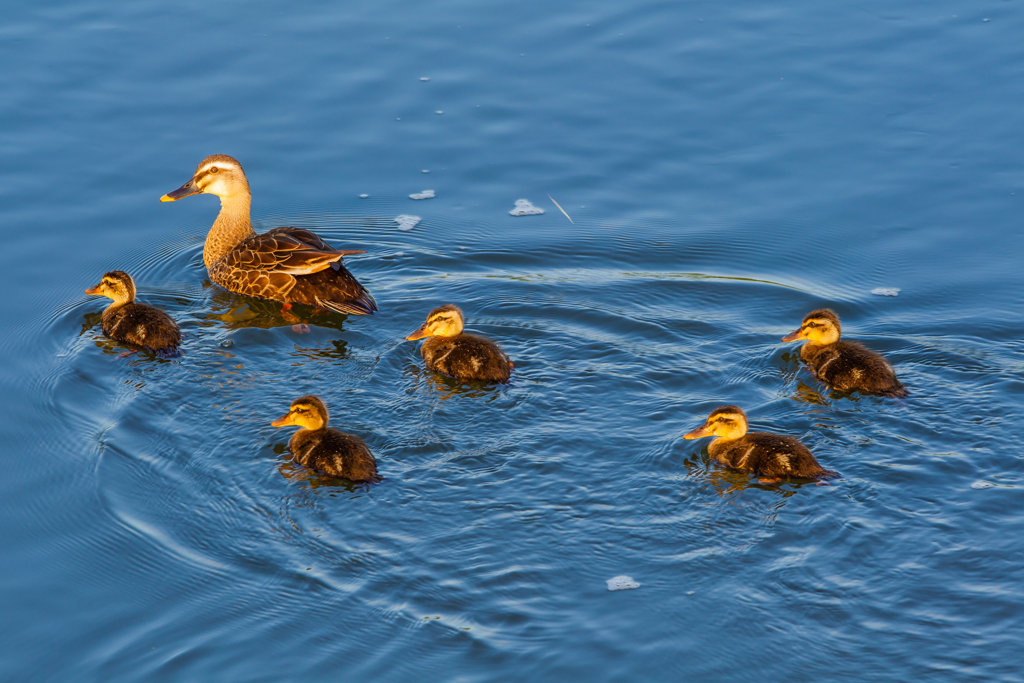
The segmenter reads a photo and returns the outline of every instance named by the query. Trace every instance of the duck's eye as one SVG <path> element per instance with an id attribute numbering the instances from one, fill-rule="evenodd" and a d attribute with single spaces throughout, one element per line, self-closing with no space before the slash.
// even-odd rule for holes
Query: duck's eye
<path id="1" fill-rule="evenodd" d="M 219 172 L 219 168 L 215 166 L 213 168 L 212 166 L 209 170 L 210 173 L 215 174 Z"/>

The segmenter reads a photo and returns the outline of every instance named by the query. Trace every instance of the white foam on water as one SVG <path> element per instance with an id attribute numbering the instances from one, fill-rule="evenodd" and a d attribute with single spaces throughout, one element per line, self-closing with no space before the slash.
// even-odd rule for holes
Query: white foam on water
<path id="1" fill-rule="evenodd" d="M 429 77 L 421 77 L 419 81 L 426 82 L 430 80 Z"/>
<path id="2" fill-rule="evenodd" d="M 879 296 L 883 296 L 894 297 L 898 296 L 899 292 L 901 291 L 900 288 L 876 288 L 871 290 L 871 294 Z"/>
<path id="3" fill-rule="evenodd" d="M 369 197 L 369 195 L 367 194 L 360 194 L 359 196 L 364 199 Z"/>
<path id="4" fill-rule="evenodd" d="M 412 215 L 407 215 L 403 214 L 398 216 L 394 219 L 398 224 L 398 229 L 401 231 L 407 231 L 411 230 L 421 221 L 421 217 Z"/>
<path id="5" fill-rule="evenodd" d="M 620 575 L 606 580 L 607 587 L 609 591 L 615 591 L 633 589 L 639 588 L 642 585 L 626 575 Z"/>
<path id="6" fill-rule="evenodd" d="M 515 201 L 515 208 L 508 213 L 513 216 L 539 215 L 545 213 L 543 209 L 535 206 L 527 199 L 519 199 Z"/>
<path id="7" fill-rule="evenodd" d="M 419 193 L 410 194 L 409 197 L 414 200 L 423 200 L 435 197 L 435 191 L 431 189 L 423 191 Z"/>
<path id="8" fill-rule="evenodd" d="M 436 113 L 438 115 L 443 115 L 443 110 L 436 110 L 435 114 Z"/>
<path id="9" fill-rule="evenodd" d="M 981 490 L 991 488 L 995 486 L 995 485 L 989 482 L 983 480 L 979 480 L 972 483 L 971 486 L 972 489 Z"/>

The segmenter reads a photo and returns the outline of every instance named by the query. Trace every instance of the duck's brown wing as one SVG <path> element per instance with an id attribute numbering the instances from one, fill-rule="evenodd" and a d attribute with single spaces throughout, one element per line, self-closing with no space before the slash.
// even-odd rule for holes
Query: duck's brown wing
<path id="1" fill-rule="evenodd" d="M 366 290 L 341 263 L 345 255 L 366 253 L 362 250 L 340 250 L 332 248 L 313 232 L 301 228 L 281 227 L 259 235 L 254 235 L 241 242 L 210 269 L 211 279 L 232 291 L 257 297 L 324 307 L 343 313 L 368 314 L 377 310 L 376 303 Z"/>

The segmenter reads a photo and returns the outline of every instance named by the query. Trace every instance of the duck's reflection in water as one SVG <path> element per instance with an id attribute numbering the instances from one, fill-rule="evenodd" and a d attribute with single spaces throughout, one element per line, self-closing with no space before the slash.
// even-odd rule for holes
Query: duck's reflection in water
<path id="1" fill-rule="evenodd" d="M 808 385 L 803 380 L 798 380 L 795 393 L 790 397 L 794 400 L 800 402 L 814 405 L 827 406 L 831 405 L 830 401 L 825 397 L 816 389 Z"/>
<path id="2" fill-rule="evenodd" d="M 324 309 L 298 304 L 289 306 L 276 301 L 257 299 L 236 294 L 204 280 L 203 286 L 208 295 L 208 311 L 203 317 L 212 325 L 219 323 L 229 330 L 235 330 L 247 328 L 271 329 L 281 327 L 292 327 L 305 324 L 340 330 L 349 316 Z"/>
<path id="3" fill-rule="evenodd" d="M 711 492 L 726 501 L 732 502 L 739 494 L 749 489 L 769 491 L 783 498 L 788 498 L 794 495 L 804 486 L 818 484 L 812 480 L 788 478 L 776 483 L 761 483 L 755 475 L 718 467 L 704 448 L 699 454 L 683 460 L 689 478 L 705 483 Z"/>
<path id="4" fill-rule="evenodd" d="M 312 361 L 325 361 L 346 359 L 351 355 L 348 347 L 348 343 L 344 340 L 329 340 L 320 346 L 308 348 L 296 346 L 293 355 Z"/>
<path id="5" fill-rule="evenodd" d="M 501 384 L 479 380 L 466 380 L 453 378 L 429 371 L 414 363 L 410 363 L 403 369 L 403 375 L 412 381 L 415 387 L 425 383 L 428 391 L 441 400 L 447 400 L 460 396 L 464 396 L 472 398 L 483 398 L 489 401 L 498 399 L 501 395 Z"/>

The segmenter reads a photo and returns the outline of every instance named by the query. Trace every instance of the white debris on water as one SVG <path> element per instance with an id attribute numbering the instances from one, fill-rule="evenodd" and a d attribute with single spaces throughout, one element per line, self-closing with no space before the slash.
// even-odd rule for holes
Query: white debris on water
<path id="1" fill-rule="evenodd" d="M 609 591 L 615 591 L 633 589 L 639 588 L 642 585 L 626 575 L 620 575 L 606 580 L 607 587 Z"/>
<path id="2" fill-rule="evenodd" d="M 515 201 L 515 208 L 508 213 L 513 216 L 522 216 L 543 214 L 544 210 L 535 206 L 527 199 L 519 199 Z"/>
<path id="3" fill-rule="evenodd" d="M 360 194 L 359 197 L 364 199 L 369 197 L 369 195 L 367 194 Z"/>
<path id="4" fill-rule="evenodd" d="M 421 77 L 419 81 L 426 82 L 430 80 L 429 77 Z"/>
<path id="5" fill-rule="evenodd" d="M 871 290 L 871 294 L 879 296 L 897 297 L 900 291 L 900 288 L 891 288 L 879 287 Z"/>
<path id="6" fill-rule="evenodd" d="M 398 224 L 398 229 L 401 231 L 408 231 L 413 229 L 421 220 L 420 216 L 408 215 L 403 214 L 398 216 L 394 219 Z"/>
<path id="7" fill-rule="evenodd" d="M 436 113 L 438 115 L 443 115 L 443 110 L 436 110 L 435 114 Z"/>
<path id="8" fill-rule="evenodd" d="M 431 189 L 423 191 L 419 193 L 410 194 L 409 197 L 414 200 L 423 200 L 435 197 L 435 191 Z"/>
<path id="9" fill-rule="evenodd" d="M 981 490 L 991 488 L 995 486 L 994 484 L 983 480 L 978 480 L 971 484 L 971 489 Z"/>

